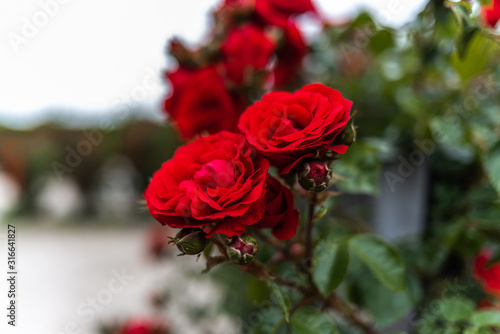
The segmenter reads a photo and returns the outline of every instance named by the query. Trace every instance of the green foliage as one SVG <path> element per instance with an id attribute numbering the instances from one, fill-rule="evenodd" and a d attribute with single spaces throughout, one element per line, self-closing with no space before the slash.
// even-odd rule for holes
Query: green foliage
<path id="1" fill-rule="evenodd" d="M 405 272 L 404 263 L 396 249 L 382 239 L 373 235 L 358 235 L 349 239 L 349 247 L 371 270 L 384 286 L 391 290 L 397 291 L 405 289 Z"/>
<path id="2" fill-rule="evenodd" d="M 327 295 L 334 291 L 342 282 L 347 272 L 349 261 L 349 250 L 347 240 L 341 240 L 337 242 L 331 242 L 327 240 L 316 246 L 314 258 L 314 279 L 319 288 L 324 295 Z"/>
<path id="3" fill-rule="evenodd" d="M 290 313 L 291 309 L 291 303 L 289 298 L 287 294 L 285 294 L 283 290 L 275 283 L 273 281 L 269 280 L 268 282 L 276 299 L 283 314 L 284 318 L 286 322 L 289 322 Z"/>
<path id="4" fill-rule="evenodd" d="M 325 314 L 320 312 L 318 309 L 310 307 L 303 307 L 294 314 L 291 319 L 291 326 L 293 334 L 307 334 L 311 333 L 334 334 L 338 334 L 338 330 L 337 330 L 333 321 Z"/>
<path id="5" fill-rule="evenodd" d="M 484 159 L 485 168 L 492 183 L 496 190 L 500 195 L 500 142 L 492 148 L 486 155 Z"/>

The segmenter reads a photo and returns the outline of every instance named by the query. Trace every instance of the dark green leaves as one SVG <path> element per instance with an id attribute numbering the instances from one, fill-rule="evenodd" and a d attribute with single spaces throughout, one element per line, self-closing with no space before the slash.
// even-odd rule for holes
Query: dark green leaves
<path id="1" fill-rule="evenodd" d="M 286 322 L 289 322 L 291 307 L 290 299 L 277 284 L 269 280 L 269 284 L 281 310 L 283 314 L 284 318 Z"/>
<path id="2" fill-rule="evenodd" d="M 339 242 L 329 242 L 327 241 L 320 243 L 316 249 L 315 255 L 314 272 L 314 278 L 316 283 L 324 295 L 327 295 L 334 291 L 342 282 L 347 272 L 349 261 L 349 251 L 347 242 L 344 240 Z"/>
<path id="3" fill-rule="evenodd" d="M 373 235 L 363 234 L 335 241 L 323 241 L 316 247 L 314 259 L 314 280 L 323 294 L 327 295 L 334 291 L 342 282 L 347 274 L 351 251 L 360 258 L 363 263 L 370 269 L 384 286 L 391 290 L 396 291 L 404 290 L 405 286 L 405 273 L 404 264 L 397 251 L 382 239 Z"/>
<path id="4" fill-rule="evenodd" d="M 457 51 L 460 58 L 463 59 L 465 56 L 468 45 L 475 33 L 479 31 L 479 27 L 475 23 L 471 21 L 470 17 L 472 10 L 470 3 L 466 1 L 455 2 L 447 1 L 446 6 L 451 9 L 455 16 L 457 20 L 458 28 L 458 34 L 456 42 Z"/>
<path id="5" fill-rule="evenodd" d="M 400 290 L 404 290 L 405 286 L 405 274 L 404 263 L 396 250 L 382 239 L 373 235 L 359 235 L 349 239 L 349 247 L 371 270 L 383 285 L 389 289 L 395 291 Z"/>
<path id="6" fill-rule="evenodd" d="M 491 182 L 500 195 L 500 143 L 492 148 L 488 153 L 484 159 L 484 164 L 488 175 Z"/>
<path id="7" fill-rule="evenodd" d="M 332 334 L 337 334 L 338 332 L 332 320 L 328 316 L 317 309 L 310 307 L 303 307 L 294 314 L 291 319 L 291 326 L 294 334 L 309 334 L 313 333 Z"/>

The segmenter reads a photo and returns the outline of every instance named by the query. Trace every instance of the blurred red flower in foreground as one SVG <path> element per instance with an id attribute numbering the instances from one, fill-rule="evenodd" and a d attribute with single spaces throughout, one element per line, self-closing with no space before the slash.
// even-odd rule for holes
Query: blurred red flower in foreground
<path id="1" fill-rule="evenodd" d="M 492 27 L 495 27 L 497 23 L 500 18 L 500 0 L 491 0 L 489 4 L 482 7 L 482 14 L 486 24 Z"/>
<path id="2" fill-rule="evenodd" d="M 206 229 L 207 237 L 211 237 L 215 233 L 221 233 L 228 236 L 241 235 L 244 231 L 246 226 L 257 223 L 263 216 L 265 208 L 265 182 L 269 164 L 266 159 L 254 156 L 245 141 L 244 136 L 224 131 L 212 136 L 202 137 L 178 149 L 171 160 L 164 163 L 160 169 L 154 175 L 144 195 L 151 215 L 162 224 L 177 228 L 201 227 Z"/>
<path id="3" fill-rule="evenodd" d="M 241 107 L 234 97 L 227 91 L 222 78 L 217 71 L 214 66 L 197 69 L 188 69 L 181 67 L 174 71 L 166 74 L 171 83 L 172 87 L 172 95 L 164 102 L 164 109 L 173 120 L 175 120 L 178 128 L 183 137 L 187 138 L 191 138 L 198 134 L 205 132 L 212 134 L 224 130 L 231 131 L 235 131 Z"/>
<path id="4" fill-rule="evenodd" d="M 144 320 L 134 319 L 136 320 L 131 320 L 125 323 L 122 328 L 118 332 L 118 334 L 168 334 L 169 332 L 166 325 L 160 321 L 154 320 Z"/>
<path id="5" fill-rule="evenodd" d="M 224 56 L 223 62 L 227 72 L 227 76 L 233 81 L 237 83 L 241 83 L 245 82 L 245 75 L 254 71 L 261 70 L 268 64 L 273 54 L 275 46 L 273 42 L 266 36 L 262 28 L 252 25 L 248 25 L 241 28 L 236 28 L 231 31 L 221 49 Z"/>
<path id="6" fill-rule="evenodd" d="M 275 237 L 281 240 L 289 239 L 295 236 L 299 222 L 299 213 L 294 207 L 294 201 L 292 192 L 278 180 L 269 175 L 267 176 L 266 195 L 266 208 L 264 216 L 255 226 L 261 228 L 272 228 L 272 232 Z"/>
<path id="7" fill-rule="evenodd" d="M 473 272 L 476 279 L 482 286 L 485 292 L 500 299 L 500 262 L 492 263 L 488 263 L 493 253 L 487 250 L 483 250 L 476 259 Z"/>

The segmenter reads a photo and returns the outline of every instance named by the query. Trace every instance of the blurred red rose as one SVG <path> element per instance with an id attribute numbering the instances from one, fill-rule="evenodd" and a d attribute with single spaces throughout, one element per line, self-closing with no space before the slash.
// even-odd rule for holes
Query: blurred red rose
<path id="1" fill-rule="evenodd" d="M 231 131 L 235 131 L 240 111 L 240 103 L 227 91 L 222 78 L 214 67 L 209 67 L 191 70 L 182 67 L 173 72 L 166 73 L 171 83 L 172 87 L 172 95 L 164 102 L 164 109 L 172 119 L 176 121 L 177 126 L 183 137 L 187 138 L 191 138 L 206 131 L 212 134 L 224 130 Z"/>
<path id="2" fill-rule="evenodd" d="M 311 11 L 311 12 L 315 11 L 314 7 L 311 0 L 296 0 L 292 1 L 286 0 L 255 0 L 255 10 L 258 15 L 266 21 L 266 23 L 283 27 L 287 25 L 288 20 L 290 16 L 301 14 Z"/>
<path id="3" fill-rule="evenodd" d="M 245 81 L 246 74 L 265 68 L 269 62 L 273 54 L 275 47 L 274 43 L 267 37 L 262 29 L 254 25 L 248 25 L 241 28 L 236 28 L 231 31 L 221 49 L 224 57 L 223 62 L 227 72 L 227 76 L 233 81 L 237 83 L 241 83 Z"/>
<path id="4" fill-rule="evenodd" d="M 275 237 L 281 240 L 289 239 L 295 236 L 299 222 L 299 213 L 294 207 L 294 200 L 292 192 L 278 180 L 269 175 L 268 174 L 267 179 L 265 202 L 266 200 L 266 209 L 263 217 L 255 226 L 259 228 L 272 228 L 272 232 Z"/>
<path id="5" fill-rule="evenodd" d="M 168 244 L 170 238 L 175 236 L 171 229 L 167 229 L 158 225 L 154 225 L 148 229 L 147 234 L 147 252 L 149 256 L 156 260 L 161 259 L 164 254 L 171 249 Z"/>
<path id="6" fill-rule="evenodd" d="M 153 320 L 144 320 L 134 319 L 136 320 L 131 320 L 125 323 L 122 327 L 118 332 L 120 334 L 168 334 L 169 332 L 165 324 L 159 321 Z"/>
<path id="7" fill-rule="evenodd" d="M 284 44 L 277 50 L 277 62 L 274 71 L 274 84 L 279 87 L 286 84 L 297 74 L 297 70 L 301 67 L 303 59 L 307 53 L 307 46 L 300 31 L 295 24 L 289 23 L 284 28 Z"/>
<path id="8" fill-rule="evenodd" d="M 249 7 L 253 8 L 258 17 L 263 23 L 283 27 L 287 25 L 290 17 L 308 12 L 316 12 L 315 8 L 311 0 L 295 0 L 291 1 L 287 0 L 225 0 L 224 5 L 234 7 Z"/>
<path id="9" fill-rule="evenodd" d="M 482 285 L 485 292 L 500 299 L 500 262 L 494 263 L 488 263 L 492 256 L 492 253 L 487 250 L 483 250 L 478 256 L 475 261 L 473 273 L 477 281 Z"/>
<path id="10" fill-rule="evenodd" d="M 491 0 L 489 4 L 482 7 L 482 14 L 486 24 L 492 27 L 495 27 L 497 23 L 500 18 L 500 0 Z"/>
<path id="11" fill-rule="evenodd" d="M 229 236 L 240 235 L 244 232 L 246 226 L 257 223 L 263 216 L 265 208 L 265 182 L 269 164 L 266 159 L 252 156 L 252 152 L 247 145 L 243 136 L 223 131 L 218 134 L 200 138 L 178 149 L 171 160 L 164 163 L 160 169 L 154 175 L 144 195 L 151 215 L 162 224 L 177 228 L 204 227 L 210 238 L 214 233 L 221 233 Z"/>
<path id="12" fill-rule="evenodd" d="M 307 85 L 293 93 L 283 92 L 272 92 L 265 95 L 262 100 L 248 107 L 240 117 L 239 128 L 246 137 L 247 141 L 260 153 L 269 159 L 270 163 L 280 169 L 282 175 L 287 173 L 302 159 L 324 154 L 329 150 L 342 154 L 347 150 L 347 145 L 333 145 L 334 139 L 345 127 L 350 117 L 352 102 L 343 98 L 340 92 L 319 83 Z"/>

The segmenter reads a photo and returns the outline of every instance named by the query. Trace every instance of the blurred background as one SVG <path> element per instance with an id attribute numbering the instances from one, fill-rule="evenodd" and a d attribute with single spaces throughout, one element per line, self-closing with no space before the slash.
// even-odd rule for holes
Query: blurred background
<path id="1" fill-rule="evenodd" d="M 193 258 L 182 258 L 158 264 L 158 252 L 163 252 L 159 243 L 173 233 L 166 229 L 154 229 L 158 224 L 145 212 L 141 194 L 154 171 L 171 156 L 180 142 L 176 133 L 165 121 L 160 107 L 169 90 L 162 73 L 174 63 L 165 53 L 168 38 L 179 35 L 189 45 L 195 45 L 209 32 L 210 12 L 219 4 L 219 0 L 163 1 L 70 1 L 4 1 L 0 6 L 0 32 L 2 36 L 0 54 L 0 207 L 2 253 L 5 249 L 7 223 L 17 227 L 19 279 L 19 325 L 12 333 L 96 333 L 102 324 L 124 320 L 130 316 L 149 317 L 157 315 L 154 305 L 155 293 L 168 291 L 178 303 L 166 309 L 173 328 L 182 329 L 181 333 L 237 333 L 237 321 L 215 308 L 208 312 L 202 310 L 223 301 L 223 292 L 215 282 L 196 278 L 204 266 Z M 316 5 L 327 19 L 340 24 L 366 10 L 379 23 L 396 31 L 415 19 L 428 1 L 366 0 L 345 1 L 315 0 Z M 423 203 L 400 211 L 416 221 L 401 231 L 390 225 L 379 226 L 378 231 L 391 239 L 418 230 Z M 306 15 L 299 20 L 307 38 L 321 50 L 321 41 L 316 38 L 321 27 Z M 387 206 L 394 206 L 394 197 L 382 197 L 374 214 L 376 221 L 397 221 L 387 218 Z M 407 180 L 405 186 L 410 194 L 425 192 L 416 188 L 426 176 L 424 168 Z M 353 65 L 343 67 L 345 77 L 356 77 L 361 63 L 370 61 L 358 55 Z M 387 58 L 385 72 L 387 81 L 395 81 L 402 70 Z M 110 281 L 122 283 L 124 289 L 114 293 Z M 324 69 L 311 67 L 319 75 Z M 175 250 L 171 249 L 168 256 L 175 256 Z M 421 196 L 412 201 L 423 201 Z"/>

